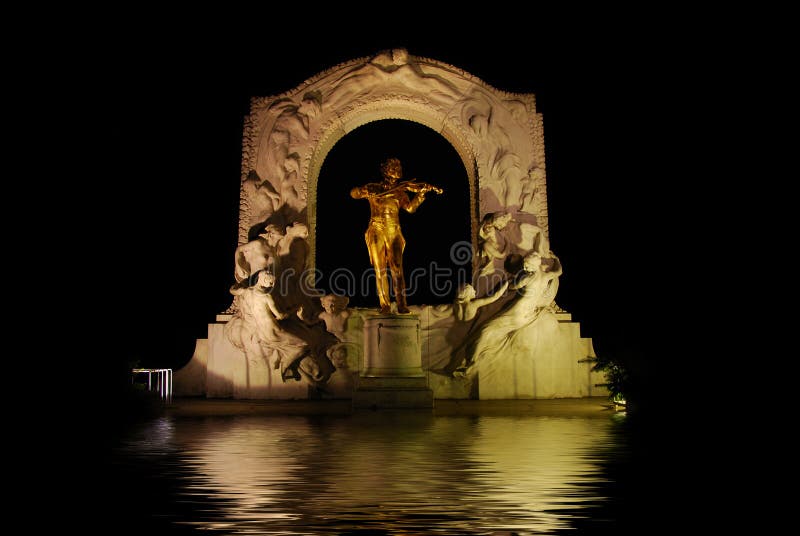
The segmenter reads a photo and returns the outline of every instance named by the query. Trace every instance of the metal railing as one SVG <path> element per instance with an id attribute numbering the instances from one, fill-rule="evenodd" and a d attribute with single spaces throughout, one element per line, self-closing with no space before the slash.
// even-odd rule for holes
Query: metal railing
<path id="1" fill-rule="evenodd" d="M 147 374 L 147 385 L 148 391 L 158 391 L 162 400 L 168 403 L 172 401 L 173 373 L 172 369 L 140 369 L 132 369 L 132 383 L 135 384 L 136 380 L 139 375 Z"/>

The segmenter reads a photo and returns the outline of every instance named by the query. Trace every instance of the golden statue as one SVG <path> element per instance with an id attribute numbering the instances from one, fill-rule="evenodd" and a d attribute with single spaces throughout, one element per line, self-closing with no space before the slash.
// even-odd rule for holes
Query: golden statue
<path id="1" fill-rule="evenodd" d="M 351 196 L 355 199 L 366 199 L 370 202 L 371 215 L 365 238 L 371 263 L 376 273 L 376 282 L 382 313 L 390 313 L 389 285 L 388 283 L 387 264 L 391 273 L 397 304 L 397 313 L 404 314 L 409 312 L 406 302 L 402 258 L 405 245 L 405 241 L 400 229 L 399 212 L 400 207 L 410 213 L 414 213 L 424 200 L 427 192 L 443 193 L 442 189 L 423 182 L 418 182 L 414 180 L 398 182 L 402 175 L 401 162 L 395 158 L 389 158 L 380 166 L 384 181 L 377 183 L 371 183 L 352 189 Z M 407 191 L 416 193 L 414 199 L 410 201 Z"/>

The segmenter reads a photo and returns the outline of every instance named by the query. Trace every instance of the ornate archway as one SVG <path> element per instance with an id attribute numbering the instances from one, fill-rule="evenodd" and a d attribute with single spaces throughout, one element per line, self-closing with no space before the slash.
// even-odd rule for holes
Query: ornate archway
<path id="1" fill-rule="evenodd" d="M 347 62 L 321 73 L 282 95 L 252 99 L 244 131 L 240 203 L 239 242 L 244 248 L 237 251 L 237 282 L 230 291 L 249 300 L 248 310 L 266 314 L 275 321 L 264 304 L 284 300 L 277 310 L 313 313 L 314 307 L 299 278 L 285 280 L 286 293 L 274 295 L 261 290 L 271 285 L 268 267 L 277 232 L 270 228 L 263 240 L 249 240 L 270 222 L 284 229 L 296 221 L 308 225 L 308 244 L 294 239 L 305 234 L 303 226 L 292 226 L 286 242 L 304 246 L 277 256 L 287 262 L 281 274 L 297 275 L 296 260 L 315 267 L 317 183 L 323 163 L 331 148 L 346 134 L 367 123 L 383 119 L 415 121 L 441 134 L 456 150 L 469 178 L 471 237 L 476 250 L 479 224 L 486 218 L 481 253 L 487 253 L 486 246 L 513 218 L 520 235 L 500 256 L 490 255 L 480 271 L 503 277 L 526 270 L 539 276 L 524 279 L 532 292 L 517 293 L 499 292 L 479 317 L 465 305 L 442 309 L 437 305 L 418 305 L 414 315 L 393 315 L 410 321 L 399 328 L 416 331 L 417 339 L 397 337 L 394 341 L 417 341 L 416 346 L 395 353 L 402 358 L 421 356 L 408 379 L 413 379 L 427 408 L 434 398 L 471 398 L 477 385 L 480 399 L 537 398 L 598 396 L 597 387 L 603 376 L 590 370 L 591 340 L 580 337 L 580 327 L 554 302 L 562 269 L 559 259 L 549 250 L 547 208 L 542 116 L 536 111 L 534 95 L 501 92 L 460 69 L 398 49 Z M 310 392 L 303 382 L 288 381 L 279 362 L 264 355 L 265 348 L 275 353 L 285 337 L 293 350 L 300 348 L 287 328 L 266 328 L 271 338 L 246 336 L 262 329 L 235 305 L 209 328 L 208 342 L 198 345 L 196 355 L 184 376 L 176 375 L 177 383 L 207 382 L 199 389 L 209 397 L 262 398 L 306 398 Z M 310 361 L 330 365 L 321 377 L 308 379 L 324 383 L 342 397 L 371 392 L 355 389 L 355 379 L 366 365 L 366 340 L 377 332 L 373 321 L 381 315 L 340 312 L 339 322 L 353 318 L 353 326 L 314 323 L 316 334 L 341 341 L 321 352 L 291 353 L 297 368 Z M 463 365 L 481 369 L 466 382 L 453 381 L 452 373 Z M 503 309 L 509 304 L 535 313 L 534 318 L 515 314 L 511 325 Z M 475 345 L 462 345 L 469 335 L 496 331 L 499 338 L 478 336 Z M 487 296 L 495 286 L 486 283 L 482 292 L 475 284 L 471 296 Z M 246 279 L 259 271 L 259 290 Z M 306 349 L 323 347 L 309 337 Z M 497 351 L 510 339 L 512 352 Z M 261 264 L 257 271 L 248 261 L 248 255 Z M 531 264 L 518 266 L 522 254 Z M 238 263 L 238 254 L 244 257 L 245 270 Z M 491 278 L 480 275 L 478 279 L 491 284 Z M 479 318 L 479 325 L 462 321 Z M 497 358 L 480 361 L 486 354 Z M 323 360 L 336 357 L 339 364 Z"/>
<path id="2" fill-rule="evenodd" d="M 247 243 L 251 230 L 275 220 L 285 224 L 301 220 L 308 224 L 312 268 L 316 236 L 316 200 L 317 182 L 323 161 L 330 150 L 345 134 L 367 123 L 383 119 L 404 119 L 422 124 L 437 131 L 453 145 L 464 163 L 470 182 L 470 216 L 473 247 L 477 246 L 477 226 L 485 214 L 502 210 L 513 213 L 516 220 L 537 224 L 548 235 L 545 167 L 542 118 L 536 111 L 534 94 L 506 94 L 454 66 L 433 60 L 410 55 L 402 48 L 343 63 L 319 74 L 292 90 L 277 96 L 252 98 L 250 115 L 245 119 L 240 200 L 239 244 Z"/>

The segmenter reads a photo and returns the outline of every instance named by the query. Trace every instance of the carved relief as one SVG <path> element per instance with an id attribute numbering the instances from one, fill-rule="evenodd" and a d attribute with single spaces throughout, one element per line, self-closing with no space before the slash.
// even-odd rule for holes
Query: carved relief
<path id="1" fill-rule="evenodd" d="M 341 341 L 345 341 L 345 333 L 348 319 L 352 313 L 347 308 L 349 301 L 349 297 L 329 294 L 322 297 L 320 300 L 323 310 L 319 315 L 319 319 L 324 321 L 328 331 L 336 336 Z"/>
<path id="2" fill-rule="evenodd" d="M 224 327 L 225 336 L 255 365 L 247 371 L 266 372 L 270 380 L 307 383 L 329 396 L 350 397 L 366 359 L 362 331 L 366 310 L 347 310 L 347 297 L 330 295 L 320 298 L 302 277 L 304 270 L 314 267 L 317 179 L 328 152 L 343 136 L 366 123 L 390 118 L 414 121 L 439 132 L 459 153 L 469 178 L 471 231 L 475 265 L 472 284 L 463 284 L 453 304 L 409 308 L 425 320 L 419 324 L 425 350 L 422 365 L 445 398 L 478 397 L 509 398 L 508 377 L 523 378 L 519 367 L 541 362 L 537 371 L 548 370 L 555 354 L 575 363 L 556 314 L 565 312 L 554 303 L 562 269 L 549 244 L 543 124 L 533 95 L 505 93 L 450 65 L 395 49 L 340 64 L 319 74 L 281 95 L 253 98 L 244 126 L 240 197 L 239 246 L 235 253 L 232 318 Z M 524 396 L 542 396 L 532 387 Z"/>
<path id="3" fill-rule="evenodd" d="M 316 388 L 323 388 L 335 369 L 329 357 L 332 347 L 340 341 L 327 331 L 319 318 L 319 310 L 303 281 L 308 253 L 308 245 L 305 240 L 308 234 L 305 224 L 296 222 L 284 229 L 274 224 L 268 224 L 258 238 L 236 248 L 235 271 L 236 282 L 229 291 L 235 296 L 234 316 L 224 329 L 229 340 L 244 353 L 248 361 L 280 371 L 282 381 L 301 380 Z"/>
<path id="4" fill-rule="evenodd" d="M 406 50 L 396 49 L 341 64 L 321 73 L 283 95 L 251 99 L 251 112 L 245 123 L 244 136 L 239 243 L 246 243 L 266 224 L 286 225 L 293 221 L 301 221 L 309 225 L 310 265 L 314 265 L 316 181 L 324 159 L 331 147 L 348 132 L 368 122 L 385 119 L 403 119 L 418 122 L 439 132 L 453 144 L 464 162 L 469 178 L 473 245 L 478 246 L 478 222 L 485 214 L 501 210 L 513 213 L 519 220 L 538 225 L 547 235 L 547 214 L 543 140 L 540 114 L 536 113 L 534 95 L 516 95 L 499 91 L 461 70 L 437 61 L 411 55 Z"/>
<path id="5" fill-rule="evenodd" d="M 559 259 L 550 252 L 545 258 L 536 251 L 532 251 L 523 257 L 521 270 L 517 273 L 506 287 L 513 292 L 497 313 L 493 314 L 481 325 L 472 331 L 466 339 L 464 346 L 453 353 L 456 357 L 450 364 L 463 364 L 461 371 L 469 375 L 473 366 L 482 359 L 501 360 L 503 355 L 517 354 L 524 348 L 535 347 L 542 324 L 540 320 L 544 314 L 551 320 L 557 308 L 554 301 L 558 288 L 562 269 Z M 459 358 L 463 350 L 463 361 Z"/>
<path id="6" fill-rule="evenodd" d="M 535 252 L 544 258 L 550 251 L 550 245 L 543 229 L 535 225 L 515 220 L 510 213 L 500 211 L 488 214 L 484 217 L 479 230 L 479 240 L 478 247 L 474 260 L 474 270 L 476 277 L 487 276 L 497 272 L 507 272 L 513 275 L 517 270 L 509 267 L 509 263 L 520 262 L 522 257 L 531 252 Z M 509 258 L 516 255 L 517 261 Z"/>

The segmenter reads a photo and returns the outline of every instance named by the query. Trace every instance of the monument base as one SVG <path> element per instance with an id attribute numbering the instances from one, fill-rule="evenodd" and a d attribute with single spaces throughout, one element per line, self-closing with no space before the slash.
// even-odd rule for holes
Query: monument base
<path id="1" fill-rule="evenodd" d="M 423 377 L 395 377 L 391 378 L 379 377 L 360 377 L 358 386 L 353 393 L 353 408 L 358 409 L 430 409 L 434 407 L 433 391 L 427 385 L 427 379 Z"/>
<path id="2" fill-rule="evenodd" d="M 412 315 L 381 315 L 374 309 L 354 309 L 348 319 L 341 348 L 331 356 L 337 369 L 326 386 L 327 398 L 352 399 L 358 408 L 431 408 L 433 404 L 424 390 L 431 389 L 435 399 L 467 400 L 574 398 L 608 396 L 606 373 L 592 370 L 595 355 L 591 339 L 581 337 L 580 324 L 572 321 L 568 313 L 554 313 L 556 324 L 551 319 L 541 318 L 534 333 L 525 338 L 527 348 L 481 360 L 473 367 L 475 374 L 468 377 L 453 377 L 438 373 L 450 363 L 459 343 L 467 337 L 469 324 L 454 319 L 451 311 L 429 306 L 412 306 Z M 187 365 L 173 374 L 174 396 L 205 396 L 211 398 L 266 399 L 283 400 L 316 398 L 315 393 L 302 381 L 283 381 L 278 372 L 248 361 L 241 350 L 233 346 L 224 333 L 224 324 L 232 319 L 230 315 L 218 315 L 216 323 L 208 325 L 208 339 L 198 339 L 194 355 Z M 394 348 L 398 353 L 381 356 L 380 350 Z M 398 324 L 402 324 L 401 333 L 393 333 Z M 420 325 L 419 337 L 416 332 L 416 320 Z"/>
<path id="3" fill-rule="evenodd" d="M 420 321 L 418 315 L 376 314 L 364 319 L 364 339 L 365 345 L 364 366 L 353 395 L 353 407 L 357 409 L 362 408 L 381 409 L 406 408 L 433 408 L 433 392 L 428 386 L 427 377 L 421 366 Z"/>

